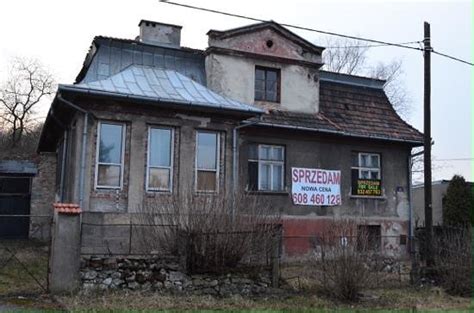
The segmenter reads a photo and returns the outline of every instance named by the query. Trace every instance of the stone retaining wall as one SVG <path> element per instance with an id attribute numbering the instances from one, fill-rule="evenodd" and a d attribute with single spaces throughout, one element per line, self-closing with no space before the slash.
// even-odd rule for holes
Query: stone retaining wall
<path id="1" fill-rule="evenodd" d="M 95 257 L 88 257 L 81 260 L 81 284 L 84 291 L 116 289 L 122 289 L 181 293 L 181 292 L 222 296 L 229 296 L 234 294 L 247 295 L 253 295 L 266 293 L 270 291 L 271 281 L 270 273 L 266 270 L 253 275 L 240 273 L 233 273 L 222 275 L 201 274 L 197 275 L 188 275 L 182 272 L 176 259 L 172 258 L 129 257 L 119 258 Z"/>

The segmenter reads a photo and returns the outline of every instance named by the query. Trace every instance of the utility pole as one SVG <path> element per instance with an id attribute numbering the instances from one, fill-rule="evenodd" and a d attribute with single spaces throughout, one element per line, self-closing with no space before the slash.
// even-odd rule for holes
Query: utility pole
<path id="1" fill-rule="evenodd" d="M 433 246 L 433 235 L 432 202 L 432 186 L 431 151 L 431 53 L 432 49 L 431 45 L 430 26 L 429 22 L 424 22 L 424 85 L 424 180 L 425 224 L 426 246 L 426 257 L 427 266 L 430 267 L 434 265 Z"/>

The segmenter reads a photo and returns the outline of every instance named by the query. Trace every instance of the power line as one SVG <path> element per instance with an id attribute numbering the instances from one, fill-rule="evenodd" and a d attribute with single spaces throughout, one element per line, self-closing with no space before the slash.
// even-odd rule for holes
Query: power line
<path id="1" fill-rule="evenodd" d="M 433 50 L 432 49 L 432 53 L 448 58 L 456 61 L 464 63 L 469 65 L 474 66 L 474 63 L 469 62 L 452 56 L 446 54 Z"/>
<path id="2" fill-rule="evenodd" d="M 327 46 L 324 48 L 329 49 L 336 49 L 355 48 L 369 48 L 380 47 L 389 46 L 386 44 L 377 44 L 373 45 L 356 45 L 338 46 Z M 411 41 L 413 42 L 409 42 L 395 43 L 400 45 L 417 44 L 422 43 L 422 41 Z"/>
<path id="3" fill-rule="evenodd" d="M 366 38 L 349 35 L 342 34 L 328 31 L 319 30 L 312 28 L 302 26 L 283 23 L 277 23 L 286 27 L 308 31 L 315 32 L 327 35 L 336 36 L 350 39 L 363 41 L 375 43 L 384 45 L 389 46 L 393 46 L 397 47 L 422 51 L 423 49 L 415 47 L 408 46 L 401 44 Z M 260 22 L 270 22 L 270 21 L 262 19 L 231 13 L 217 10 L 194 6 L 193 5 L 183 4 L 165 0 L 161 0 L 159 1 L 168 4 L 202 11 L 224 15 L 234 17 L 255 21 Z"/>
<path id="4" fill-rule="evenodd" d="M 378 44 L 379 45 L 354 46 L 354 48 L 359 48 L 366 47 L 368 48 L 386 46 L 392 46 L 402 48 L 415 50 L 419 51 L 423 51 L 424 49 L 420 47 L 415 47 L 407 46 L 407 44 L 422 43 L 422 41 L 416 41 L 405 43 L 395 43 L 379 40 L 343 34 L 311 28 L 302 26 L 283 23 L 279 23 L 280 25 L 291 28 L 314 32 L 334 36 L 356 40 L 370 42 Z M 201 7 L 164 0 L 158 0 L 161 2 L 168 4 L 187 8 L 197 10 L 218 14 L 250 20 L 260 22 L 270 22 L 267 20 L 261 19 L 248 16 L 211 9 Z M 469 62 L 456 57 L 451 56 L 440 52 L 434 51 L 432 48 L 432 52 L 438 55 L 463 63 L 474 67 L 474 63 Z M 345 48 L 343 47 L 327 47 L 330 48 Z"/>
<path id="5" fill-rule="evenodd" d="M 474 158 L 450 158 L 446 159 L 434 159 L 431 161 L 473 161 L 474 159 Z"/>

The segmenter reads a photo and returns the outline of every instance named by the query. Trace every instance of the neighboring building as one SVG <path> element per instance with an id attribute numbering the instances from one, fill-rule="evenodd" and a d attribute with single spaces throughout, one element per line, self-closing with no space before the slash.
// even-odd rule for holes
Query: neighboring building
<path id="1" fill-rule="evenodd" d="M 434 226 L 441 225 L 443 224 L 443 199 L 446 194 L 448 186 L 449 186 L 450 180 L 440 180 L 432 182 L 432 201 L 433 223 Z M 412 196 L 413 218 L 413 227 L 425 227 L 424 202 L 424 184 L 419 184 L 412 187 Z M 474 183 L 468 182 L 469 186 L 474 186 Z"/>
<path id="2" fill-rule="evenodd" d="M 209 30 L 209 47 L 204 51 L 180 47 L 180 26 L 141 20 L 138 40 L 96 37 L 74 85 L 60 85 L 46 120 L 38 150 L 57 153 L 56 201 L 79 203 L 85 213 L 83 220 L 98 223 L 119 220 L 123 223 L 140 207 L 157 197 L 176 195 L 242 191 L 261 196 L 283 215 L 284 251 L 288 257 L 309 252 L 311 237 L 317 235 L 335 216 L 356 218 L 375 236 L 388 236 L 379 244 L 386 252 L 397 253 L 403 251 L 408 228 L 408 162 L 412 147 L 422 145 L 423 135 L 398 117 L 383 90 L 385 81 L 321 71 L 323 47 L 316 46 L 274 22 L 266 22 L 224 31 Z M 292 199 L 292 167 L 316 169 L 340 170 L 340 196 L 332 199 L 334 206 L 294 205 L 302 199 Z M 359 195 L 364 182 L 376 186 L 371 194 Z M 112 234 L 110 240 L 120 241 L 119 234 Z M 106 233 L 92 234 L 90 236 L 108 237 Z"/>
<path id="3" fill-rule="evenodd" d="M 30 219 L 26 216 L 30 215 L 31 203 L 31 191 L 32 179 L 37 173 L 37 167 L 35 163 L 25 160 L 0 160 L 0 239 L 21 239 L 28 238 L 29 230 L 29 225 Z"/>

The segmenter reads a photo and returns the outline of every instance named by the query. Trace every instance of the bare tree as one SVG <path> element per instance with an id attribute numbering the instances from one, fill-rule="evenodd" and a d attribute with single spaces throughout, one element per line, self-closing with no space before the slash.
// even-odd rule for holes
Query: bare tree
<path id="1" fill-rule="evenodd" d="M 0 85 L 0 118 L 4 121 L 9 132 L 10 144 L 13 147 L 17 146 L 28 131 L 29 127 L 33 125 L 36 106 L 46 97 L 51 96 L 55 91 L 55 83 L 52 76 L 41 64 L 38 60 L 33 59 L 15 58 L 10 67 L 9 76 L 5 82 Z"/>
<path id="2" fill-rule="evenodd" d="M 411 112 L 411 100 L 403 82 L 403 65 L 401 60 L 393 60 L 387 63 L 380 62 L 375 65 L 368 65 L 368 47 L 367 43 L 356 40 L 346 39 L 335 39 L 329 38 L 326 44 L 327 47 L 324 54 L 325 69 L 329 71 L 354 75 L 361 75 L 379 79 L 386 80 L 385 91 L 391 103 L 398 114 L 405 118 L 409 116 Z"/>

